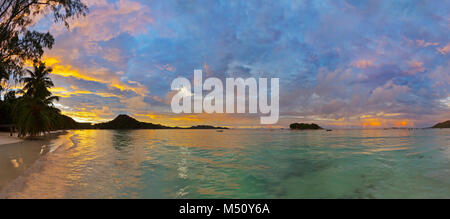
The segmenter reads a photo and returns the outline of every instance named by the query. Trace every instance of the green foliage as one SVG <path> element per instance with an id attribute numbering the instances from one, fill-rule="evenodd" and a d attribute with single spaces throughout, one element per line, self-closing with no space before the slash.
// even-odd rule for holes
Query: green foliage
<path id="1" fill-rule="evenodd" d="M 20 138 L 28 135 L 32 137 L 38 136 L 43 133 L 49 132 L 55 129 L 59 126 L 59 117 L 60 113 L 59 109 L 53 107 L 51 98 L 49 98 L 42 100 L 36 98 L 32 98 L 26 95 L 18 99 L 18 103 L 14 109 L 13 115 L 14 115 L 15 122 L 18 128 Z"/>

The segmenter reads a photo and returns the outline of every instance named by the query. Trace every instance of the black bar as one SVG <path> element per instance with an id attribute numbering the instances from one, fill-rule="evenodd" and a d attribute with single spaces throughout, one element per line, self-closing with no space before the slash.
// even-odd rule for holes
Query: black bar
<path id="1" fill-rule="evenodd" d="M 439 213 L 437 205 L 433 204 L 433 209 L 427 209 L 424 200 L 400 200 L 404 203 L 395 203 L 399 200 L 316 200 L 292 199 L 288 200 L 282 199 L 277 200 L 273 199 L 168 199 L 160 200 L 156 199 L 134 200 L 121 199 L 123 200 L 6 200 L 0 200 L 0 206 L 6 212 L 19 206 L 27 212 L 39 212 L 43 214 L 65 218 L 69 216 L 72 218 L 91 216 L 89 217 L 97 216 L 102 218 L 110 215 L 120 218 L 161 218 L 165 219 L 174 218 L 225 217 L 229 218 L 233 217 L 292 218 L 307 218 L 328 217 L 333 218 L 340 216 L 362 218 L 372 217 L 382 218 L 397 214 L 404 217 L 407 215 L 418 215 L 421 213 L 426 213 L 430 219 L 434 213 Z M 182 213 L 182 207 L 193 206 L 197 211 L 189 213 Z M 213 206 L 213 210 L 209 212 L 205 212 L 203 208 L 196 206 Z M 66 213 L 63 216 L 55 211 L 61 211 Z M 258 204 L 260 209 L 256 210 Z M 252 210 L 249 209 L 253 206 Z"/>

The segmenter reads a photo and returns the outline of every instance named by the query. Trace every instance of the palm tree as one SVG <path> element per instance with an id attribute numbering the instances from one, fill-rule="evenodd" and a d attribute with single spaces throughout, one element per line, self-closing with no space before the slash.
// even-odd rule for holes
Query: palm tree
<path id="1" fill-rule="evenodd" d="M 54 86 L 54 85 L 49 75 L 52 71 L 52 69 L 47 67 L 46 67 L 44 63 L 39 63 L 38 65 L 34 65 L 34 71 L 32 71 L 27 69 L 26 71 L 29 75 L 29 77 L 25 77 L 20 79 L 21 82 L 25 85 L 23 89 L 25 91 L 26 91 L 25 95 L 35 98 L 45 98 L 52 95 L 51 94 L 51 93 L 48 89 Z"/>
<path id="2" fill-rule="evenodd" d="M 49 90 L 54 85 L 49 75 L 53 69 L 46 67 L 44 63 L 40 63 L 34 66 L 34 71 L 26 70 L 30 77 L 23 77 L 20 82 L 24 83 L 23 94 L 19 99 L 14 110 L 14 116 L 16 124 L 19 130 L 19 136 L 23 137 L 29 135 L 33 137 L 39 136 L 40 134 L 48 132 L 58 127 L 58 123 L 60 114 L 60 110 L 54 107 L 53 102 L 59 100 L 58 96 L 53 96 Z"/>

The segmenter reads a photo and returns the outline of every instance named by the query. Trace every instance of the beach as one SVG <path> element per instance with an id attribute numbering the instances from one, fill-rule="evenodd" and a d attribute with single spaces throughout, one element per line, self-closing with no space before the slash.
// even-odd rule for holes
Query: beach
<path id="1" fill-rule="evenodd" d="M 23 140 L 17 137 L 17 133 L 13 133 L 13 137 L 12 135 L 11 137 L 9 132 L 0 132 L 0 146 L 3 145 L 15 143 L 23 141 Z"/>
<path id="2" fill-rule="evenodd" d="M 55 131 L 37 140 L 24 140 L 17 137 L 10 137 L 9 134 L 1 133 L 0 142 L 0 191 L 7 185 L 18 178 L 24 176 L 27 171 L 36 164 L 37 161 L 48 153 L 55 150 L 62 142 L 58 139 L 66 133 L 62 131 Z M 17 136 L 16 132 L 14 136 Z"/>

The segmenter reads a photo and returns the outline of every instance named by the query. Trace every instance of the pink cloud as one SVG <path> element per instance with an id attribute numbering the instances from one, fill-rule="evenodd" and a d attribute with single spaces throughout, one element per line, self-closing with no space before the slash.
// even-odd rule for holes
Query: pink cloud
<path id="1" fill-rule="evenodd" d="M 421 47 L 427 47 L 432 45 L 435 46 L 439 45 L 439 43 L 427 42 L 424 40 L 416 40 L 416 44 Z"/>
<path id="2" fill-rule="evenodd" d="M 351 64 L 353 67 L 362 68 L 366 68 L 373 67 L 374 65 L 373 61 L 371 60 L 366 60 L 362 59 L 364 60 L 358 60 L 354 62 Z"/>
<path id="3" fill-rule="evenodd" d="M 418 72 L 423 72 L 427 69 L 424 67 L 424 63 L 420 61 L 411 61 L 407 64 L 409 65 L 409 69 L 406 72 L 409 74 L 414 74 Z"/>
<path id="4" fill-rule="evenodd" d="M 450 52 L 450 43 L 447 44 L 447 45 L 441 48 L 437 48 L 437 49 L 441 54 L 445 55 Z"/>
<path id="5" fill-rule="evenodd" d="M 166 65 L 154 65 L 160 70 L 166 70 L 172 72 L 173 72 L 177 69 L 175 67 L 169 64 L 164 64 Z"/>
<path id="6" fill-rule="evenodd" d="M 122 33 L 127 33 L 131 35 L 134 35 L 146 32 L 148 25 L 154 23 L 154 19 L 150 14 L 150 9 L 140 3 L 129 0 L 121 0 L 115 3 L 109 3 L 104 0 L 97 0 L 93 1 L 88 1 L 87 4 L 91 9 L 89 14 L 84 18 L 82 18 L 72 21 L 71 27 L 71 31 L 75 31 L 75 34 L 87 38 L 89 42 L 107 41 L 117 36 Z M 56 35 L 66 32 L 62 24 L 57 24 L 52 27 L 52 32 Z"/>

